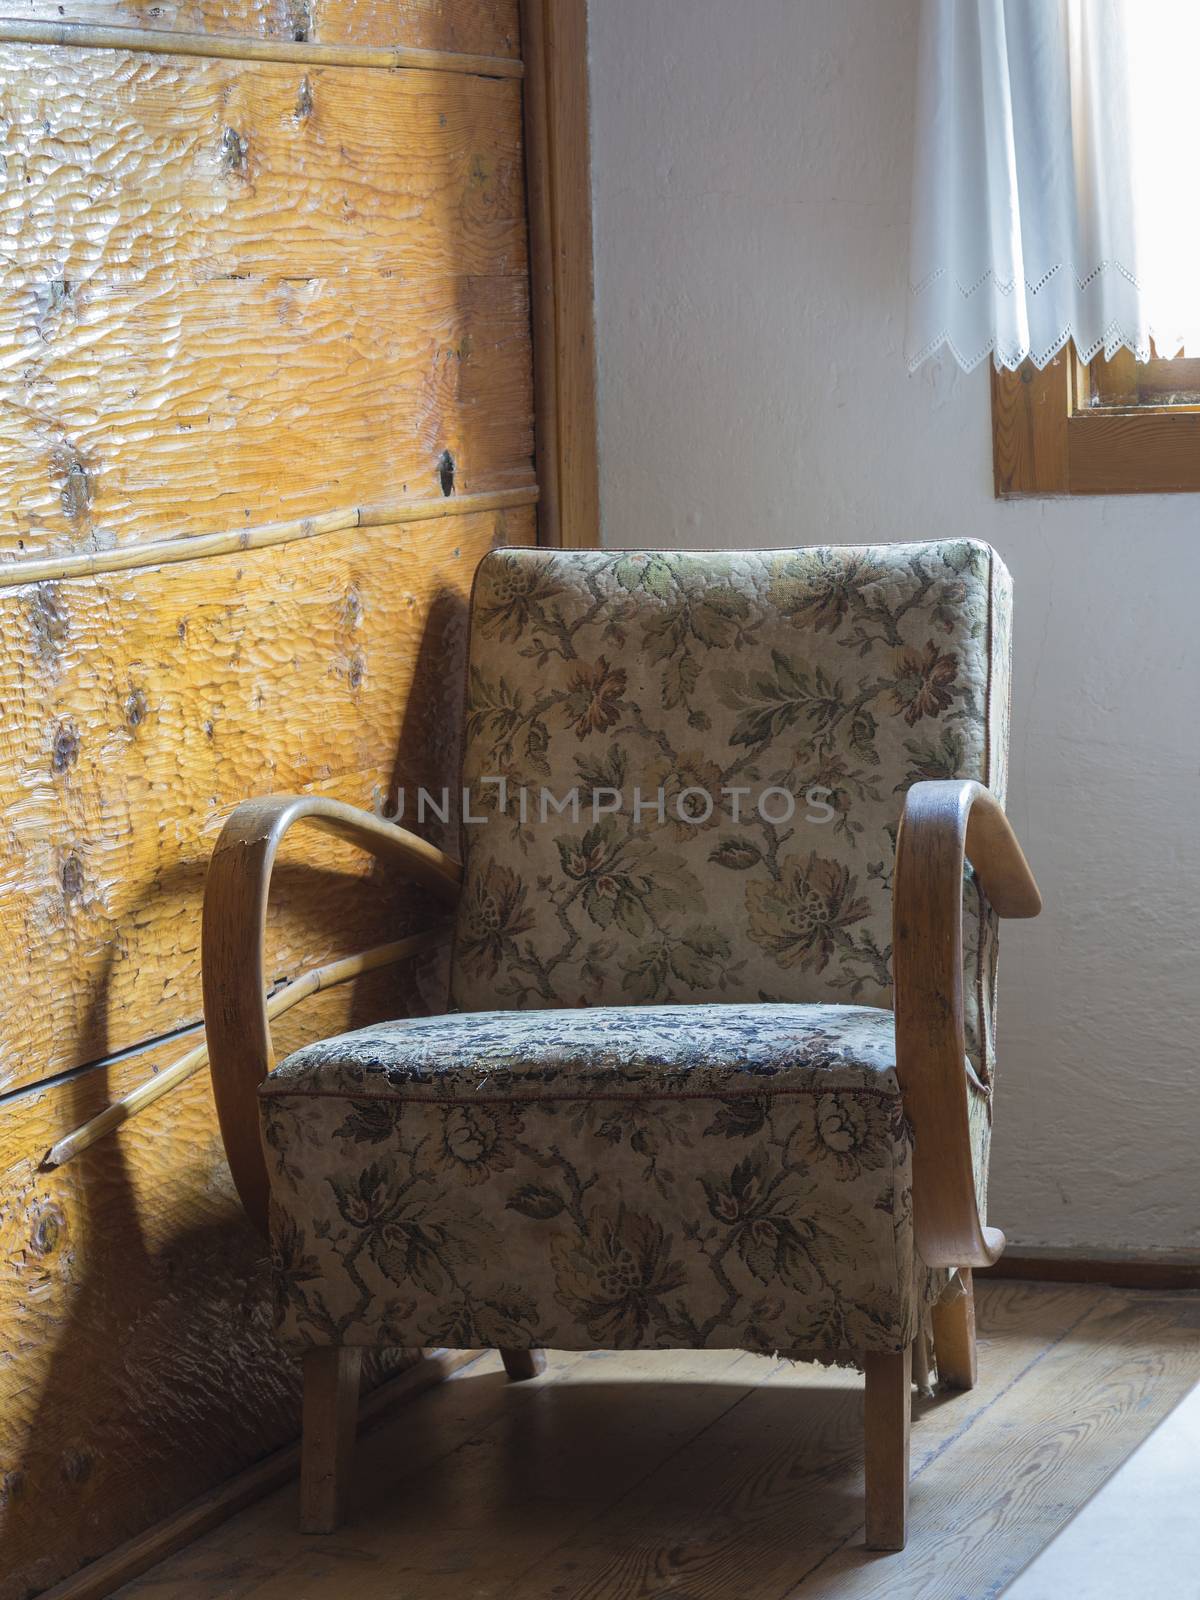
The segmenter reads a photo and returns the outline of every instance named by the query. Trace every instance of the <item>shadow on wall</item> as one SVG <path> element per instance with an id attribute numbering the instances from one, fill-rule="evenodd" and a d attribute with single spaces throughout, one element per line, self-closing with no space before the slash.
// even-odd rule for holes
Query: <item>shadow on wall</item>
<path id="1" fill-rule="evenodd" d="M 299 1434 L 299 1365 L 273 1343 L 265 1245 L 244 1216 L 233 1190 L 218 1134 L 207 1069 L 202 1069 L 122 1128 L 52 1172 L 37 1166 L 52 1137 L 85 1121 L 144 1076 L 124 1077 L 119 1059 L 13 1097 L 3 1143 L 18 1156 L 9 1171 L 8 1263 L 0 1288 L 8 1340 L 4 1388 L 13 1396 L 0 1438 L 0 1600 L 25 1600 Z M 457 769 L 466 633 L 466 603 L 449 590 L 437 593 L 424 628 L 392 773 L 392 783 L 454 784 Z M 368 974 L 353 985 L 345 1027 L 437 1008 L 437 961 L 418 984 L 411 965 Z M 301 907 L 333 942 L 339 933 L 329 914 L 345 907 L 337 873 L 285 861 L 276 868 L 278 896 Z M 354 892 L 392 904 L 398 933 L 426 925 L 429 914 L 378 865 Z M 200 917 L 206 858 L 180 862 L 144 886 L 138 907 L 164 891 L 188 897 Z M 85 1029 L 107 1049 L 108 990 L 115 951 L 94 990 Z M 292 1049 L 314 1034 L 309 1001 L 276 1024 L 276 1045 Z M 408 1362 L 402 1351 L 369 1357 L 369 1384 Z M 186 1034 L 146 1054 L 161 1067 L 193 1042 Z M 352 803 L 371 804 L 370 794 L 343 793 Z"/>

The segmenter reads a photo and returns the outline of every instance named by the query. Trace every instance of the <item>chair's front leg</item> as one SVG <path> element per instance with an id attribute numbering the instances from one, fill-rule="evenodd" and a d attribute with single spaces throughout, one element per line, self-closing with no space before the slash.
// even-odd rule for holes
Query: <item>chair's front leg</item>
<path id="1" fill-rule="evenodd" d="M 545 1370 L 546 1360 L 544 1351 L 536 1349 L 501 1350 L 502 1359 L 508 1378 L 512 1381 L 521 1381 L 537 1377 Z"/>
<path id="2" fill-rule="evenodd" d="M 301 1460 L 301 1531 L 312 1535 L 335 1532 L 340 1523 L 352 1458 L 357 1420 L 361 1351 L 358 1347 L 322 1347 L 306 1351 L 303 1363 L 303 1406 Z"/>
<path id="3" fill-rule="evenodd" d="M 977 1379 L 976 1333 L 972 1270 L 964 1267 L 959 1273 L 963 1292 L 933 1308 L 932 1317 L 936 1364 L 939 1383 L 951 1389 L 971 1390 Z"/>
<path id="4" fill-rule="evenodd" d="M 912 1350 L 910 1345 L 898 1354 L 865 1354 L 865 1438 L 866 1548 L 874 1550 L 899 1551 L 905 1547 L 907 1531 Z"/>

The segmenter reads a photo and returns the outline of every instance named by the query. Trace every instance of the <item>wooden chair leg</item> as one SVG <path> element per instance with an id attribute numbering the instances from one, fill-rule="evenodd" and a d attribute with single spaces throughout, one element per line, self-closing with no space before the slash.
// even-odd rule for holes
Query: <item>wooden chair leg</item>
<path id="1" fill-rule="evenodd" d="M 522 1381 L 536 1377 L 544 1371 L 546 1366 L 546 1359 L 544 1351 L 536 1349 L 521 1349 L 517 1350 L 501 1350 L 501 1354 L 506 1373 L 511 1382 Z"/>
<path id="2" fill-rule="evenodd" d="M 907 1533 L 912 1346 L 897 1354 L 865 1355 L 865 1428 L 866 1546 L 870 1550 L 899 1551 L 905 1547 Z"/>
<path id="3" fill-rule="evenodd" d="M 303 1363 L 303 1407 L 301 1461 L 301 1531 L 307 1534 L 333 1533 L 340 1524 L 356 1431 L 361 1352 L 358 1347 L 322 1347 L 306 1351 Z"/>
<path id="4" fill-rule="evenodd" d="M 970 1269 L 961 1269 L 959 1275 L 966 1293 L 933 1308 L 932 1315 L 936 1363 L 939 1382 L 948 1388 L 968 1390 L 974 1387 L 977 1379 L 976 1333 L 972 1275 Z"/>

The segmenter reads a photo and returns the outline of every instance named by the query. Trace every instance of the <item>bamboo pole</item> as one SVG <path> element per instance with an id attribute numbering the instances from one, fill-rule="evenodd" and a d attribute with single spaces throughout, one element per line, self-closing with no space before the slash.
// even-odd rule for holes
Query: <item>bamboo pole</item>
<path id="1" fill-rule="evenodd" d="M 525 71 L 521 59 L 443 51 L 404 46 L 368 46 L 259 38 L 77 23 L 0 18 L 0 42 L 35 44 L 81 48 L 102 48 L 247 61 L 274 61 L 299 64 L 452 72 L 497 78 L 520 78 Z"/>
<path id="2" fill-rule="evenodd" d="M 57 1168 L 156 1102 L 159 1098 L 194 1074 L 208 1059 L 207 1041 L 202 1041 L 157 1074 L 55 1143 L 42 1160 L 42 1169 Z M 269 996 L 266 1002 L 267 1017 L 272 1020 L 315 993 L 414 955 L 429 944 L 431 934 L 429 930 L 340 959 L 312 970 Z"/>
<path id="3" fill-rule="evenodd" d="M 355 527 L 388 526 L 467 515 L 534 504 L 539 496 L 536 484 L 510 489 L 336 510 L 304 518 L 206 534 L 186 536 L 101 551 L 51 556 L 0 564 L 0 589 L 53 580 L 77 578 L 145 567 L 151 567 L 271 546 Z"/>

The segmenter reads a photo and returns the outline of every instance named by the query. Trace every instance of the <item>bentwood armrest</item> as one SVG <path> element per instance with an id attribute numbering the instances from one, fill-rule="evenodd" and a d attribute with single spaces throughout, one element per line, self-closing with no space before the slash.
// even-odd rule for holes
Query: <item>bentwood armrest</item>
<path id="1" fill-rule="evenodd" d="M 328 798 L 283 795 L 248 801 L 235 808 L 220 834 L 208 871 L 203 910 L 202 955 L 204 1013 L 214 1093 L 222 1136 L 237 1190 L 249 1215 L 261 1228 L 266 1226 L 268 1180 L 259 1132 L 257 1087 L 274 1066 L 266 1006 L 263 943 L 271 874 L 280 842 L 293 825 L 302 824 L 337 836 L 394 865 L 446 904 L 457 900 L 461 878 L 460 864 L 422 839 L 367 812 Z"/>
<path id="2" fill-rule="evenodd" d="M 1035 881 L 1000 804 L 984 785 L 968 780 L 918 782 L 908 790 L 897 842 L 893 896 L 893 969 L 895 998 L 897 1069 L 907 1116 L 914 1132 L 913 1206 L 917 1251 L 928 1265 L 938 1267 L 988 1266 L 1000 1256 L 1005 1242 L 1002 1232 L 982 1225 L 978 1210 L 969 1139 L 963 995 L 962 890 L 964 860 L 969 860 L 989 903 L 1001 917 L 1028 918 L 1040 913 L 1042 902 Z"/>

